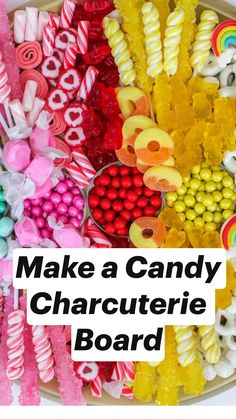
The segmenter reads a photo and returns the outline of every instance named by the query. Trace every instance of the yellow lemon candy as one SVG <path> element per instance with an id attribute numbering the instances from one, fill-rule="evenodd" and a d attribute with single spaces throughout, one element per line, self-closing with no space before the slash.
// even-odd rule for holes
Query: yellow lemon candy
<path id="1" fill-rule="evenodd" d="M 203 214 L 203 220 L 207 223 L 211 223 L 213 220 L 213 214 L 211 212 L 207 211 Z"/>
<path id="2" fill-rule="evenodd" d="M 180 213 L 185 211 L 185 205 L 183 201 L 178 200 L 178 202 L 177 200 L 174 204 L 174 208 L 177 213 Z"/>
<path id="3" fill-rule="evenodd" d="M 188 220 L 189 221 L 185 221 L 184 224 L 184 228 L 185 230 L 189 230 L 193 228 L 193 224 L 192 221 Z"/>
<path id="4" fill-rule="evenodd" d="M 203 168 L 200 172 L 200 175 L 201 179 L 205 180 L 206 181 L 210 180 L 211 178 L 211 170 L 207 168 Z"/>
<path id="5" fill-rule="evenodd" d="M 200 203 L 200 201 L 201 203 L 205 195 L 203 192 L 197 192 L 196 197 L 196 201 Z"/>
<path id="6" fill-rule="evenodd" d="M 228 188 L 224 188 L 222 191 L 223 198 L 229 199 L 233 199 L 234 193 L 232 189 Z"/>
<path id="7" fill-rule="evenodd" d="M 178 213 L 178 215 L 181 221 L 184 222 L 186 218 L 186 217 L 184 213 Z"/>
<path id="8" fill-rule="evenodd" d="M 207 211 L 214 212 L 215 212 L 217 208 L 217 204 L 214 202 L 209 206 L 207 206 Z"/>
<path id="9" fill-rule="evenodd" d="M 183 183 L 188 185 L 190 181 L 190 176 L 184 176 L 183 179 Z"/>
<path id="10" fill-rule="evenodd" d="M 177 194 L 183 196 L 181 195 L 185 195 L 187 190 L 187 187 L 184 185 L 183 185 L 177 190 Z"/>
<path id="11" fill-rule="evenodd" d="M 213 171 L 220 171 L 221 170 L 220 166 L 216 165 L 213 165 L 209 168 Z"/>
<path id="12" fill-rule="evenodd" d="M 216 182 L 216 190 L 221 191 L 223 188 L 222 182 L 218 182 L 217 184 Z"/>
<path id="13" fill-rule="evenodd" d="M 220 202 L 222 200 L 222 196 L 221 192 L 217 191 L 214 191 L 212 194 L 212 196 L 215 202 Z"/>
<path id="14" fill-rule="evenodd" d="M 228 175 L 224 177 L 222 181 L 223 186 L 226 188 L 234 189 L 234 183 L 232 178 Z"/>
<path id="15" fill-rule="evenodd" d="M 198 179 L 197 178 L 190 180 L 190 181 L 189 185 L 191 189 L 196 190 L 198 190 L 201 186 L 201 181 Z"/>
<path id="16" fill-rule="evenodd" d="M 192 174 L 196 175 L 200 173 L 201 169 L 201 166 L 199 165 L 195 165 L 197 166 L 194 166 L 192 170 Z"/>
<path id="17" fill-rule="evenodd" d="M 206 192 L 211 193 L 215 191 L 216 189 L 216 183 L 212 181 L 210 181 L 206 183 L 205 188 Z"/>
<path id="18" fill-rule="evenodd" d="M 223 211 L 222 215 L 224 220 L 226 220 L 232 216 L 233 215 L 233 211 L 228 209 L 227 209 Z"/>
<path id="19" fill-rule="evenodd" d="M 166 197 L 167 201 L 171 202 L 175 202 L 176 201 L 178 197 L 176 192 L 168 192 L 167 194 L 166 192 Z"/>
<path id="20" fill-rule="evenodd" d="M 203 219 L 200 217 L 196 217 L 194 221 L 194 223 L 195 227 L 200 229 L 204 228 L 205 223 Z"/>
<path id="21" fill-rule="evenodd" d="M 188 188 L 187 193 L 187 195 L 195 196 L 196 195 L 196 191 L 190 188 Z"/>
<path id="22" fill-rule="evenodd" d="M 221 171 L 213 171 L 212 176 L 212 180 L 217 183 L 222 181 L 223 175 Z"/>
<path id="23" fill-rule="evenodd" d="M 187 207 L 193 207 L 195 203 L 195 198 L 191 195 L 186 195 L 184 198 L 184 202 Z"/>
<path id="24" fill-rule="evenodd" d="M 221 213 L 219 212 L 215 212 L 213 217 L 213 221 L 217 224 L 221 222 L 223 218 Z"/>
<path id="25" fill-rule="evenodd" d="M 205 211 L 206 210 L 205 206 L 201 203 L 199 203 L 201 202 L 197 203 L 194 207 L 195 212 L 199 215 L 202 215 Z"/>
<path id="26" fill-rule="evenodd" d="M 206 223 L 205 226 L 205 231 L 215 231 L 217 229 L 217 225 L 213 222 L 208 222 L 210 223 Z"/>
<path id="27" fill-rule="evenodd" d="M 224 210 L 230 209 L 231 205 L 231 201 L 228 199 L 222 199 L 220 203 L 220 207 Z"/>
<path id="28" fill-rule="evenodd" d="M 204 196 L 202 201 L 203 205 L 205 205 L 207 207 L 211 205 L 214 201 L 213 197 L 210 195 L 205 194 L 205 196 Z"/>
<path id="29" fill-rule="evenodd" d="M 185 214 L 186 214 L 187 221 L 188 220 L 193 221 L 196 217 L 196 212 L 194 210 L 190 209 L 188 209 Z"/>

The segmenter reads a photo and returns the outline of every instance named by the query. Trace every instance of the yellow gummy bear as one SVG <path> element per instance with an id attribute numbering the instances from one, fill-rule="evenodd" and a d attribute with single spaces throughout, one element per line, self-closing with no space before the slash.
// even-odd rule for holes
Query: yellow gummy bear
<path id="1" fill-rule="evenodd" d="M 143 402 L 151 402 L 153 399 L 155 393 L 156 369 L 151 366 L 146 362 L 139 362 L 136 364 L 135 371 L 135 376 L 133 390 L 134 390 L 134 394 L 137 400 L 139 400 Z"/>
<path id="2" fill-rule="evenodd" d="M 177 405 L 179 400 L 179 386 L 180 382 L 179 377 L 180 367 L 178 363 L 178 356 L 176 347 L 175 334 L 172 326 L 167 326 L 165 329 L 165 358 L 163 362 L 162 361 L 158 368 L 159 379 L 158 379 L 156 403 L 159 405 L 167 405 L 165 406 Z"/>
<path id="3" fill-rule="evenodd" d="M 184 223 L 181 221 L 175 210 L 171 208 L 165 207 L 160 213 L 158 218 L 162 220 L 166 225 L 168 227 L 176 229 L 179 231 L 183 230 Z"/>
<path id="4" fill-rule="evenodd" d="M 212 114 L 211 104 L 210 103 L 205 92 L 198 92 L 200 93 L 195 93 L 193 96 L 193 107 L 194 117 L 198 119 L 210 119 Z"/>
<path id="5" fill-rule="evenodd" d="M 227 260 L 226 275 L 226 287 L 223 289 L 217 289 L 216 292 L 216 301 L 215 299 L 216 310 L 219 308 L 223 310 L 230 306 L 232 301 L 232 292 L 236 287 L 236 274 L 234 270 L 234 268 L 231 262 Z"/>
<path id="6" fill-rule="evenodd" d="M 185 394 L 194 395 L 198 395 L 203 393 L 205 384 L 206 384 L 206 380 L 203 373 L 203 368 L 198 357 L 193 361 L 193 362 L 185 367 L 182 367 L 182 371 L 181 372 L 184 382 L 183 381 L 184 386 L 184 390 Z"/>

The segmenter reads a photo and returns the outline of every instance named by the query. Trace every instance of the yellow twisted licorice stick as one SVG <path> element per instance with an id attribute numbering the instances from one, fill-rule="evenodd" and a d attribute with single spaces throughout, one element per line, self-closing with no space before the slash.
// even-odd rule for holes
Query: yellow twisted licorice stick
<path id="1" fill-rule="evenodd" d="M 212 10 L 206 10 L 202 12 L 195 39 L 193 46 L 193 51 L 190 60 L 191 64 L 193 68 L 197 73 L 201 73 L 205 63 L 210 54 L 211 43 L 211 39 L 213 31 L 216 25 L 219 21 L 217 14 Z"/>
<path id="2" fill-rule="evenodd" d="M 165 72 L 169 75 L 175 75 L 178 69 L 178 57 L 180 48 L 181 36 L 183 25 L 185 15 L 183 9 L 177 7 L 174 11 L 169 14 L 167 21 L 167 25 L 165 33 L 164 46 L 164 68 Z"/>
<path id="3" fill-rule="evenodd" d="M 218 341 L 218 337 L 215 331 L 213 326 L 199 326 L 198 331 L 198 333 L 202 339 L 201 340 L 201 346 L 204 352 L 205 358 L 208 363 L 213 364 L 217 363 L 220 359 L 221 353 L 220 345 Z"/>
<path id="4" fill-rule="evenodd" d="M 174 326 L 175 336 L 175 337 L 177 344 L 178 360 L 180 364 L 184 367 L 190 364 L 195 360 L 196 356 L 196 340 L 193 334 L 193 326 Z"/>
<path id="5" fill-rule="evenodd" d="M 142 13 L 143 19 L 145 40 L 145 44 L 147 56 L 147 74 L 152 77 L 154 77 L 162 72 L 163 67 L 162 58 L 162 47 L 160 27 L 159 13 L 156 7 L 150 2 L 146 2 L 142 7 Z"/>
<path id="6" fill-rule="evenodd" d="M 135 81 L 136 74 L 134 70 L 133 63 L 131 58 L 130 53 L 127 42 L 126 42 L 124 34 L 120 28 L 120 26 L 117 20 L 111 18 L 105 17 L 103 20 L 104 33 L 108 41 L 109 47 L 110 45 L 112 55 L 117 66 L 119 71 L 121 81 L 124 85 L 128 85 Z"/>

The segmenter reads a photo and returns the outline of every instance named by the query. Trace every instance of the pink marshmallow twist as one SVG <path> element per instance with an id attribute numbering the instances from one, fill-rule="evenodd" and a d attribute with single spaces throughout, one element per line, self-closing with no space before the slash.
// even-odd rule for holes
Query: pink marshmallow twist
<path id="1" fill-rule="evenodd" d="M 11 86 L 7 83 L 8 81 L 8 75 L 5 64 L 2 59 L 2 54 L 0 57 L 0 103 L 4 103 L 10 96 L 11 92 Z"/>
<path id="2" fill-rule="evenodd" d="M 91 388 L 91 393 L 93 397 L 101 397 L 102 395 L 102 381 L 99 375 L 91 382 L 90 390 Z"/>
<path id="3" fill-rule="evenodd" d="M 75 181 L 80 188 L 83 189 L 89 186 L 89 179 L 85 176 L 84 175 L 80 167 L 73 161 L 72 162 L 67 164 L 65 167 L 65 169 L 69 174 Z"/>
<path id="4" fill-rule="evenodd" d="M 78 22 L 77 37 L 77 42 L 79 49 L 80 53 L 83 54 L 87 53 L 88 47 L 88 35 L 90 22 L 88 21 L 80 21 Z"/>
<path id="5" fill-rule="evenodd" d="M 50 26 L 56 28 L 54 29 L 58 30 L 60 23 L 60 16 L 56 13 L 50 13 L 49 18 L 49 24 Z"/>
<path id="6" fill-rule="evenodd" d="M 35 357 L 38 367 L 39 372 L 39 376 L 42 382 L 46 383 L 51 381 L 55 377 L 54 362 L 52 352 L 51 343 L 50 343 L 46 327 L 44 326 L 32 326 L 33 344 L 35 353 Z"/>
<path id="7" fill-rule="evenodd" d="M 67 69 L 74 68 L 78 51 L 79 53 L 78 46 L 75 44 L 69 43 L 66 48 L 64 58 L 64 68 Z"/>
<path id="8" fill-rule="evenodd" d="M 14 14 L 14 39 L 15 43 L 20 44 L 24 42 L 25 38 L 26 19 L 26 11 L 21 10 L 17 10 Z"/>
<path id="9" fill-rule="evenodd" d="M 56 33 L 56 28 L 49 25 L 45 25 L 43 29 L 43 41 L 42 43 L 43 53 L 45 57 L 48 57 L 53 55 L 54 46 Z"/>
<path id="10" fill-rule="evenodd" d="M 92 88 L 99 73 L 98 69 L 92 66 L 89 66 L 86 72 L 79 89 L 77 94 L 77 98 L 87 99 L 90 92 Z"/>
<path id="11" fill-rule="evenodd" d="M 84 235 L 89 237 L 95 244 L 96 245 L 92 247 L 103 248 L 111 248 L 112 246 L 111 242 L 108 239 L 94 223 L 92 219 L 88 218 L 82 227 L 82 232 Z"/>
<path id="12" fill-rule="evenodd" d="M 24 371 L 24 356 L 23 356 L 25 348 L 24 347 L 24 334 L 23 336 L 24 328 L 24 323 L 25 315 L 23 311 L 18 309 L 14 311 L 8 315 L 8 326 L 7 333 L 8 337 L 7 341 L 8 353 L 7 352 L 8 357 L 6 373 L 9 380 L 13 380 L 18 379 L 23 375 Z"/>
<path id="13" fill-rule="evenodd" d="M 91 179 L 95 176 L 96 172 L 90 161 L 84 152 L 82 148 L 77 148 L 76 150 L 72 151 L 72 155 L 75 161 L 80 167 L 84 175 L 85 176 L 89 179 Z"/>
<path id="14" fill-rule="evenodd" d="M 63 5 L 61 13 L 60 26 L 61 27 L 65 29 L 69 28 L 71 25 L 76 5 L 76 1 L 74 0 L 65 0 Z"/>

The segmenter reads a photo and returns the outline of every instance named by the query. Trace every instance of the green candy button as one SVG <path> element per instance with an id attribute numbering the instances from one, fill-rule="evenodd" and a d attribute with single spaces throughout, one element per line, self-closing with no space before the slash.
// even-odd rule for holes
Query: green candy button
<path id="1" fill-rule="evenodd" d="M 3 237 L 8 237 L 12 232 L 14 227 L 14 223 L 12 219 L 8 217 L 2 217 L 4 218 L 0 219 L 0 236 Z"/>

